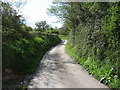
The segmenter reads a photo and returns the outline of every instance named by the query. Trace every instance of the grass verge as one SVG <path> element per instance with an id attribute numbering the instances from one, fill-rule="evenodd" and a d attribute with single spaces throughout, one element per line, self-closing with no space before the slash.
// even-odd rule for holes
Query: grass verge
<path id="1" fill-rule="evenodd" d="M 68 35 L 59 35 L 60 38 L 66 40 L 68 40 Z"/>
<path id="2" fill-rule="evenodd" d="M 87 57 L 89 58 L 85 59 L 81 57 L 81 58 L 78 56 L 77 55 L 75 52 L 75 48 L 70 48 L 69 44 L 67 44 L 66 47 L 66 49 L 70 56 L 74 58 L 74 59 L 86 69 L 86 71 L 89 71 L 87 72 L 97 78 L 100 82 L 105 84 L 109 86 L 111 88 L 116 88 L 114 89 L 119 90 L 120 88 L 120 78 L 118 78 L 118 75 L 114 75 L 113 68 L 114 65 L 111 65 L 110 62 L 109 64 L 107 60 L 104 61 L 96 60 L 92 57 Z"/>

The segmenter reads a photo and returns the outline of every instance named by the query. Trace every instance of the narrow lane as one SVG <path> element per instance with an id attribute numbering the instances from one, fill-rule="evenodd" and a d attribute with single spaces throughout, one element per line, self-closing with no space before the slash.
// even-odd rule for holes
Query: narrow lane
<path id="1" fill-rule="evenodd" d="M 41 63 L 37 71 L 34 76 L 34 77 L 31 81 L 28 87 L 31 88 L 107 88 L 107 86 L 101 83 L 93 77 L 86 72 L 83 68 L 83 67 L 76 63 L 76 61 L 69 56 L 66 52 L 65 49 L 65 45 L 67 42 L 67 40 L 64 40 L 64 41 L 52 49 L 46 54 Z"/>

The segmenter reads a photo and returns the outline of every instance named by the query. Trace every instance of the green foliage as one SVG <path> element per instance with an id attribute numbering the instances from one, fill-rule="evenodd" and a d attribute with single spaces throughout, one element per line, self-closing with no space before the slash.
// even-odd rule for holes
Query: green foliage
<path id="1" fill-rule="evenodd" d="M 118 88 L 120 87 L 119 84 L 117 84 L 120 80 L 119 81 L 120 75 L 119 66 L 120 58 L 120 54 L 119 56 L 120 50 L 119 46 L 120 40 L 120 13 L 120 2 L 100 2 L 102 3 L 92 2 L 81 3 L 79 2 L 56 2 L 49 10 L 49 11 L 52 15 L 56 15 L 64 21 L 64 24 L 67 29 L 68 29 L 69 33 L 69 40 L 67 48 L 69 46 L 68 52 L 70 52 L 70 56 L 71 55 L 76 58 L 76 60 L 86 68 L 89 72 L 91 74 L 98 78 L 102 82 L 109 85 L 110 87 L 114 88 Z M 118 78 L 114 78 L 114 76 L 116 77 Z"/>
<path id="2" fill-rule="evenodd" d="M 70 26 L 68 24 L 64 24 L 59 30 L 59 34 L 62 35 L 68 35 L 70 31 L 69 30 L 67 26 Z"/>
<path id="3" fill-rule="evenodd" d="M 55 29 L 51 28 L 50 28 L 46 30 L 46 33 L 49 34 L 59 34 L 59 31 Z"/>
<path id="4" fill-rule="evenodd" d="M 2 7 L 2 28 L 3 32 L 8 31 L 11 29 L 13 29 L 17 30 L 17 31 L 22 29 L 23 21 L 24 20 L 20 18 L 22 18 L 22 16 L 17 14 L 16 10 L 13 9 L 9 3 L 5 3 L 3 1 L 1 5 Z"/>
<path id="5" fill-rule="evenodd" d="M 23 28 L 25 31 L 29 32 L 33 30 L 32 27 L 24 25 Z"/>
<path id="6" fill-rule="evenodd" d="M 23 73 L 31 73 L 35 71 L 38 66 L 41 59 L 47 50 L 51 47 L 55 45 L 60 42 L 60 39 L 56 36 L 38 36 L 40 37 L 35 37 L 27 39 L 25 38 L 20 38 L 20 40 L 11 41 L 5 42 L 3 42 L 3 72 L 5 68 L 9 68 L 13 70 L 14 72 Z M 51 42 L 52 40 L 52 44 Z"/>
<path id="7" fill-rule="evenodd" d="M 45 22 L 47 21 L 42 21 L 40 22 L 36 22 L 35 24 L 38 32 L 39 31 L 44 31 L 49 28 L 49 25 Z"/>
<path id="8" fill-rule="evenodd" d="M 66 29 L 62 28 L 60 29 L 59 30 L 59 34 L 62 35 L 68 35 L 69 31 Z"/>
<path id="9" fill-rule="evenodd" d="M 70 48 L 70 47 L 67 43 L 66 48 L 67 52 L 75 59 L 76 59 L 77 62 L 83 66 L 84 66 L 84 67 L 88 72 L 89 74 L 93 75 L 101 81 L 99 82 L 106 83 L 104 84 L 108 85 L 113 88 L 120 88 L 119 85 L 120 79 L 117 74 L 117 72 L 115 75 L 114 68 L 112 68 L 116 65 L 109 63 L 109 66 L 108 64 L 107 66 L 108 62 L 106 61 L 102 61 L 102 62 L 98 60 L 96 60 L 92 57 L 88 57 L 86 61 L 84 58 L 81 57 L 80 59 L 78 56 L 75 52 L 75 48 Z"/>
<path id="10" fill-rule="evenodd" d="M 46 52 L 48 50 L 55 45 L 61 42 L 61 40 L 57 35 L 47 34 L 42 34 L 37 32 L 31 28 L 31 27 L 24 24 L 24 20 L 21 15 L 19 15 L 17 11 L 13 9 L 13 5 L 12 7 L 11 4 L 3 2 L 1 3 L 2 7 L 2 28 L 2 38 L 3 36 L 2 45 L 2 71 L 3 75 L 2 79 L 3 83 L 3 87 L 7 86 L 7 87 L 11 86 L 15 86 L 19 84 L 24 79 L 26 74 L 30 74 L 36 71 L 43 56 Z M 45 21 L 41 24 L 44 26 L 42 29 L 46 29 L 47 26 Z M 20 89 L 24 89 L 25 88 L 24 86 Z"/>
<path id="11" fill-rule="evenodd" d="M 32 28 L 28 26 L 25 25 L 21 15 L 18 14 L 9 3 L 2 2 L 2 6 L 3 10 L 2 14 L 3 14 L 2 20 L 2 24 L 3 34 L 2 33 L 3 38 L 2 49 L 2 63 L 3 74 L 7 75 L 6 69 L 10 69 L 12 72 L 12 74 L 26 74 L 31 73 L 35 71 L 39 65 L 40 61 L 47 50 L 48 50 L 53 46 L 59 43 L 62 40 L 56 35 L 45 35 L 47 34 L 42 35 L 37 33 L 29 33 L 29 31 L 32 31 Z M 44 21 L 45 25 L 46 27 L 46 23 Z"/>
<path id="12" fill-rule="evenodd" d="M 66 40 L 68 40 L 68 35 L 59 35 L 60 38 Z"/>

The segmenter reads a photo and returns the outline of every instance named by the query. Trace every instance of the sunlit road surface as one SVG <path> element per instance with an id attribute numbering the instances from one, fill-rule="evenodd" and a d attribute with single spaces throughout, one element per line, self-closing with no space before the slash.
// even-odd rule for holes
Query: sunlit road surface
<path id="1" fill-rule="evenodd" d="M 63 40 L 60 44 L 53 48 L 46 54 L 41 62 L 41 63 L 39 67 L 29 85 L 28 88 L 108 88 L 107 86 L 101 83 L 96 79 L 87 73 L 81 65 L 77 64 L 75 60 L 70 57 L 66 52 L 65 47 L 66 42 L 67 44 L 67 40 Z"/>

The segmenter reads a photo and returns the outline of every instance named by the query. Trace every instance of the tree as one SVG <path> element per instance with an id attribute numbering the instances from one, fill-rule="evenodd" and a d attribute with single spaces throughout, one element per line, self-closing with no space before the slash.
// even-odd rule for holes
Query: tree
<path id="1" fill-rule="evenodd" d="M 118 54 L 120 53 L 120 48 L 118 47 L 120 42 L 120 29 L 119 31 L 120 25 L 120 13 L 120 2 L 112 2 L 114 3 L 108 2 L 100 2 L 102 3 L 94 2 L 70 2 L 54 2 L 50 9 L 48 9 L 49 14 L 58 16 L 60 18 L 64 21 L 64 24 L 66 28 L 70 31 L 69 34 L 69 40 L 68 44 L 70 47 L 70 49 L 74 50 L 75 54 L 76 54 L 77 58 L 81 58 L 85 60 L 85 61 L 89 58 L 93 58 L 91 60 L 103 62 L 104 65 L 100 65 L 103 66 L 105 65 L 109 67 L 108 71 L 109 71 L 112 66 L 113 68 L 113 72 L 115 72 L 111 74 L 110 78 L 114 78 L 111 76 L 118 75 L 119 78 L 120 76 L 119 67 L 117 63 L 119 63 L 120 58 Z M 114 83 L 115 81 L 112 81 L 112 79 L 103 81 L 109 83 L 110 81 Z M 112 65 L 108 66 L 107 62 L 108 63 Z M 117 83 L 119 81 L 117 80 L 116 80 Z M 114 85 L 118 86 L 115 84 L 114 84 Z"/>
<path id="2" fill-rule="evenodd" d="M 30 31 L 34 30 L 32 28 L 32 27 L 25 25 L 23 25 L 24 30 L 29 32 Z"/>
<path id="3" fill-rule="evenodd" d="M 69 33 L 69 31 L 67 26 L 64 22 L 63 26 L 59 29 L 59 34 L 64 35 L 68 35 Z"/>
<path id="4" fill-rule="evenodd" d="M 3 32 L 6 31 L 4 32 L 9 31 L 12 29 L 14 29 L 18 31 L 22 29 L 22 25 L 24 24 L 23 21 L 25 20 L 21 19 L 22 17 L 22 15 L 18 15 L 16 9 L 15 11 L 9 3 L 2 2 L 2 24 Z"/>
<path id="5" fill-rule="evenodd" d="M 47 21 L 42 21 L 40 22 L 36 22 L 35 24 L 38 31 L 46 31 L 44 30 L 49 28 L 49 25 L 45 22 Z"/>
<path id="6" fill-rule="evenodd" d="M 3 42 L 6 41 L 16 40 L 16 39 L 21 38 L 19 36 L 23 35 L 21 33 L 23 30 L 24 20 L 21 14 L 20 16 L 16 10 L 14 10 L 14 9 L 9 2 L 3 2 L 1 3 L 2 13 L 2 30 Z"/>

